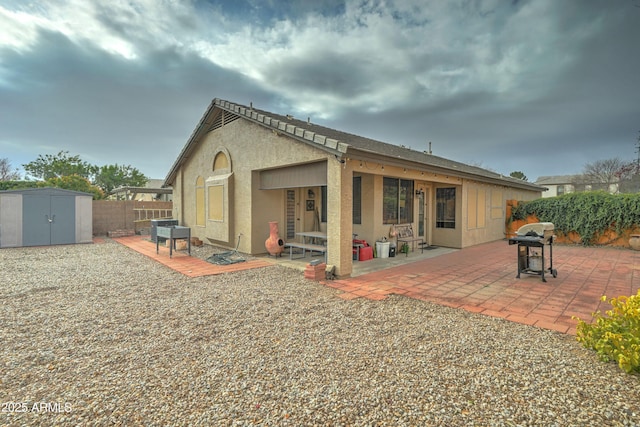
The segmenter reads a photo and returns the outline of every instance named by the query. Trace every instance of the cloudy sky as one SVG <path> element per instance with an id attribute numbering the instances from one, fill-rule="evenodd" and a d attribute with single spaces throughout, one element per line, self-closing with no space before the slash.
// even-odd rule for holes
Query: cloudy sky
<path id="1" fill-rule="evenodd" d="M 379 0 L 0 0 L 0 158 L 8 158 L 14 167 L 63 150 L 97 166 L 116 163 L 134 166 L 151 178 L 164 178 L 213 97 L 283 114 L 290 114 L 322 125 L 391 143 L 426 151 L 431 141 L 434 154 L 503 173 L 522 170 L 531 182 L 540 176 L 579 173 L 588 162 L 613 158 L 635 160 L 640 126 L 640 0 Z"/>

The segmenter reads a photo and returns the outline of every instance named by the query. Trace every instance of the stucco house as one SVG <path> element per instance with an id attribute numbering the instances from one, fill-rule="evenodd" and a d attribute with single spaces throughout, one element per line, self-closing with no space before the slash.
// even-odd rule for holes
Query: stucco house
<path id="1" fill-rule="evenodd" d="M 580 174 L 570 175 L 540 176 L 534 183 L 546 188 L 542 193 L 543 198 L 559 196 L 570 193 L 597 190 L 605 190 L 612 194 L 618 193 L 619 183 L 612 183 L 610 184 L 595 182 L 588 176 Z"/>
<path id="2" fill-rule="evenodd" d="M 296 232 L 318 229 L 327 233 L 327 263 L 335 266 L 337 275 L 344 277 L 351 275 L 353 263 L 352 240 L 354 234 L 372 243 L 388 235 L 393 224 L 412 224 L 415 235 L 422 237 L 431 245 L 460 248 L 504 238 L 506 200 L 529 200 L 539 198 L 544 187 L 422 152 L 319 126 L 311 122 L 277 114 L 215 98 L 205 112 L 166 176 L 164 185 L 173 187 L 173 215 L 181 224 L 192 228 L 192 235 L 216 245 L 233 248 L 241 234 L 239 251 L 251 254 L 266 254 L 265 241 L 269 236 L 269 222 L 278 221 L 281 237 L 286 241 L 296 240 Z"/>

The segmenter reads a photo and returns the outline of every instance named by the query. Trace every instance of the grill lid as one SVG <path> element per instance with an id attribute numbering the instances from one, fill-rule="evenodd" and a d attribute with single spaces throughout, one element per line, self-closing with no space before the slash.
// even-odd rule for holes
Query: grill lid
<path id="1" fill-rule="evenodd" d="M 519 228 L 516 233 L 519 236 L 531 235 L 531 232 L 535 232 L 538 236 L 542 237 L 546 237 L 553 233 L 554 229 L 554 224 L 550 222 L 541 222 L 535 223 L 526 224 Z"/>

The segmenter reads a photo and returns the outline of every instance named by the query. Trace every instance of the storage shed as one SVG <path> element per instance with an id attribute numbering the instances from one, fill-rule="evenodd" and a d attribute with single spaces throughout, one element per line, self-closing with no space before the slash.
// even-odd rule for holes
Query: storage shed
<path id="1" fill-rule="evenodd" d="M 0 191 L 0 248 L 11 247 L 56 245 L 61 244 L 91 243 L 93 235 L 92 224 L 92 195 L 87 193 L 73 191 L 55 188 L 34 188 L 17 190 Z"/>

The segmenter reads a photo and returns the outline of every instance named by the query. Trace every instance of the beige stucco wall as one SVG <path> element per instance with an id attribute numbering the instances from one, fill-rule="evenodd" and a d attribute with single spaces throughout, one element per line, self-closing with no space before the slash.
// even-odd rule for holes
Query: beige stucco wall
<path id="1" fill-rule="evenodd" d="M 460 248 L 501 239 L 504 235 L 506 201 L 510 199 L 523 200 L 531 200 L 540 197 L 540 192 L 513 189 L 509 187 L 484 183 L 450 176 L 400 168 L 379 164 L 362 164 L 357 160 L 347 161 L 355 176 L 362 175 L 362 225 L 353 225 L 353 232 L 358 234 L 358 238 L 367 240 L 372 246 L 376 240 L 389 236 L 390 225 L 383 223 L 382 210 L 383 176 L 414 180 L 414 190 L 423 189 L 425 193 L 427 225 L 425 231 L 425 237 L 428 243 L 437 246 Z M 436 209 L 436 188 L 456 187 L 456 229 L 440 229 L 435 227 Z M 477 216 L 484 218 L 484 224 L 472 224 L 469 220 L 470 209 L 468 203 L 470 190 L 485 195 L 482 207 L 484 213 Z M 414 200 L 414 232 L 418 234 L 418 196 Z"/>
<path id="2" fill-rule="evenodd" d="M 266 253 L 264 243 L 269 235 L 269 222 L 276 221 L 280 228 L 280 236 L 284 238 L 286 233 L 286 201 L 287 189 L 295 193 L 295 231 L 307 231 L 313 228 L 314 211 L 307 211 L 308 190 L 313 189 L 315 206 L 321 211 L 321 187 L 265 190 L 260 190 L 260 170 L 321 161 L 327 162 L 327 222 L 321 224 L 321 229 L 327 232 L 328 263 L 336 266 L 338 276 L 350 276 L 352 267 L 352 233 L 374 245 L 376 240 L 389 236 L 390 225 L 383 222 L 383 180 L 385 176 L 414 181 L 414 189 L 423 189 L 426 200 L 426 240 L 431 245 L 459 248 L 503 238 L 506 199 L 529 200 L 540 196 L 539 192 L 519 190 L 497 185 L 489 185 L 456 177 L 349 159 L 341 163 L 334 156 L 308 144 L 300 142 L 245 120 L 239 119 L 206 134 L 178 172 L 174 184 L 174 218 L 179 219 L 181 224 L 192 228 L 192 235 L 210 243 L 234 249 L 240 234 L 239 251 L 256 255 Z M 196 225 L 196 180 L 200 175 L 205 181 L 222 172 L 228 174 L 225 216 L 224 221 L 212 223 L 207 217 L 205 226 Z M 456 229 L 437 229 L 435 225 L 436 211 L 435 195 L 437 187 L 456 187 Z M 362 224 L 352 224 L 352 177 L 362 176 Z M 222 150 L 228 157 L 230 169 L 225 171 L 213 171 L 214 156 Z M 414 232 L 418 233 L 418 196 L 414 195 Z M 474 206 L 470 207 L 470 192 L 483 195 L 481 204 L 476 197 Z M 468 212 L 475 212 L 483 221 L 469 222 Z"/>
<path id="3" fill-rule="evenodd" d="M 375 224 L 381 223 L 382 210 L 376 208 L 376 177 L 370 174 L 364 173 L 358 170 L 354 170 L 354 176 L 361 176 L 361 224 L 353 224 L 353 233 L 358 234 L 358 239 L 365 240 L 369 242 L 373 242 L 375 238 Z M 382 181 L 380 179 L 380 188 L 378 192 L 381 192 Z"/>
<path id="4" fill-rule="evenodd" d="M 353 173 L 350 162 L 341 163 L 334 161 L 328 161 L 327 166 L 328 183 L 327 188 L 327 228 L 328 264 L 335 265 L 337 276 L 350 276 L 352 269 L 352 195 L 353 191 L 352 180 Z"/>
<path id="5" fill-rule="evenodd" d="M 353 229 L 360 239 L 365 239 L 372 245 L 383 237 L 389 238 L 390 224 L 384 224 L 382 212 L 383 196 L 383 177 L 389 177 L 405 179 L 414 181 L 414 190 L 421 188 L 425 191 L 426 203 L 426 214 L 428 221 L 425 237 L 430 244 L 452 247 L 461 247 L 461 231 L 459 227 L 454 230 L 443 230 L 435 229 L 434 221 L 435 215 L 435 188 L 439 186 L 448 187 L 458 187 L 463 183 L 461 179 L 440 174 L 436 174 L 379 164 L 364 164 L 360 168 L 360 161 L 349 161 L 348 164 L 352 167 L 354 174 L 362 176 L 362 211 L 363 223 L 359 225 L 353 225 Z M 418 234 L 418 197 L 414 196 L 414 233 Z M 458 219 L 462 211 L 461 206 L 460 191 L 457 191 L 456 211 Z"/>
<path id="6" fill-rule="evenodd" d="M 486 184 L 471 180 L 465 180 L 463 184 L 462 199 L 462 210 L 464 214 L 459 224 L 461 231 L 461 247 L 466 247 L 482 243 L 498 240 L 504 238 L 506 207 L 506 202 L 511 199 L 520 200 L 532 200 L 540 197 L 540 192 L 520 190 L 504 186 Z M 484 210 L 484 224 L 476 223 L 470 218 L 476 210 L 470 203 L 470 193 L 486 195 L 483 200 L 476 196 L 478 207 Z"/>
<path id="7" fill-rule="evenodd" d="M 264 243 L 269 234 L 269 221 L 277 221 L 283 228 L 285 217 L 285 190 L 259 190 L 259 170 L 294 164 L 299 164 L 328 159 L 328 155 L 305 144 L 264 129 L 259 125 L 240 119 L 207 133 L 192 155 L 187 159 L 180 171 L 174 187 L 174 216 L 180 220 L 181 224 L 192 228 L 192 235 L 215 244 L 227 247 L 236 247 L 238 235 L 242 234 L 238 251 L 254 254 L 265 253 Z M 217 240 L 207 233 L 207 226 L 196 226 L 195 192 L 197 176 L 202 176 L 205 180 L 213 175 L 213 162 L 215 156 L 222 148 L 228 153 L 232 176 L 231 192 L 228 201 L 230 208 L 228 223 L 230 228 L 227 240 Z"/>

